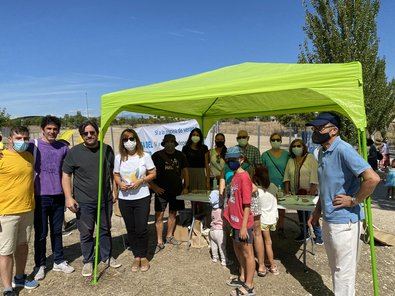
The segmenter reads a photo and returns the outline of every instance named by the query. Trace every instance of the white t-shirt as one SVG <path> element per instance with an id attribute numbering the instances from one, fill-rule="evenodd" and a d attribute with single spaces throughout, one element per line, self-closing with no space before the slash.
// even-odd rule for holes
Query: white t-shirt
<path id="1" fill-rule="evenodd" d="M 270 225 L 276 224 L 278 218 L 277 201 L 276 197 L 268 190 L 264 190 L 260 188 L 258 188 L 258 205 L 261 216 L 260 218 L 261 224 Z"/>
<path id="2" fill-rule="evenodd" d="M 150 155 L 144 152 L 144 156 L 142 158 L 136 154 L 132 156 L 129 156 L 127 160 L 121 162 L 121 155 L 116 155 L 114 163 L 114 173 L 119 173 L 122 181 L 127 184 L 131 184 L 138 179 L 142 179 L 146 176 L 146 172 L 155 168 L 155 166 L 152 160 Z M 149 189 L 147 184 L 143 184 L 137 189 L 124 191 L 120 190 L 119 193 L 119 199 L 130 200 L 135 200 L 140 199 L 146 197 L 150 195 Z"/>

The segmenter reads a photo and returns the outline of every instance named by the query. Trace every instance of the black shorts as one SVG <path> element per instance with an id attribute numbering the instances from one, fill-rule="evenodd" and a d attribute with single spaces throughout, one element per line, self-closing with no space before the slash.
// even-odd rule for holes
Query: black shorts
<path id="1" fill-rule="evenodd" d="M 177 211 L 182 210 L 185 208 L 184 201 L 182 200 L 177 200 L 175 195 L 169 196 L 165 194 L 160 195 L 156 194 L 155 195 L 155 212 L 164 212 L 167 206 L 168 203 L 169 205 L 169 211 Z"/>
<path id="2" fill-rule="evenodd" d="M 253 232 L 253 228 L 251 228 L 247 229 L 248 237 L 246 240 L 241 240 L 239 236 L 240 230 L 238 229 L 234 229 L 232 226 L 231 231 L 231 236 L 235 242 L 241 242 L 251 244 L 253 243 L 253 239 L 254 235 Z"/>

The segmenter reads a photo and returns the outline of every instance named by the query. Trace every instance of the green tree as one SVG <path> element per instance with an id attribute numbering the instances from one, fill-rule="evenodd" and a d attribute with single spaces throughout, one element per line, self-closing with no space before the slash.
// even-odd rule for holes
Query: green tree
<path id="1" fill-rule="evenodd" d="M 8 125 L 10 121 L 10 115 L 6 112 L 6 108 L 2 108 L 2 110 L 0 107 L 0 127 L 4 127 Z"/>
<path id="2" fill-rule="evenodd" d="M 379 1 L 365 0 L 312 0 L 304 3 L 306 16 L 304 30 L 306 39 L 300 47 L 299 63 L 340 63 L 354 61 L 361 61 L 363 72 L 363 86 L 367 116 L 367 129 L 369 133 L 379 130 L 384 132 L 395 117 L 394 106 L 395 98 L 392 91 L 391 83 L 388 83 L 385 71 L 385 59 L 378 56 L 379 41 L 377 35 L 377 16 L 379 12 L 380 5 Z M 344 123 L 342 128 L 344 136 L 350 140 L 356 140 L 356 131 L 348 118 L 343 118 Z"/>

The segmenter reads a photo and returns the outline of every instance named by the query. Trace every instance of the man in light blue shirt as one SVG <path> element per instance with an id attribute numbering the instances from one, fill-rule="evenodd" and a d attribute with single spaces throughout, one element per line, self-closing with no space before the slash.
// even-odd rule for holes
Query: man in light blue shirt
<path id="1" fill-rule="evenodd" d="M 318 115 L 316 119 L 306 125 L 312 126 L 313 132 L 312 138 L 313 142 L 322 146 L 318 155 L 319 166 L 318 170 L 320 197 L 315 210 L 309 220 L 312 225 L 317 224 L 322 212 L 323 220 L 323 237 L 332 276 L 334 295 L 355 295 L 355 279 L 359 248 L 359 239 L 361 231 L 361 221 L 364 217 L 363 209 L 360 204 L 369 196 L 380 181 L 379 177 L 370 166 L 357 152 L 352 146 L 339 137 L 340 117 L 333 113 L 323 112 Z M 361 183 L 360 177 L 364 178 Z"/>

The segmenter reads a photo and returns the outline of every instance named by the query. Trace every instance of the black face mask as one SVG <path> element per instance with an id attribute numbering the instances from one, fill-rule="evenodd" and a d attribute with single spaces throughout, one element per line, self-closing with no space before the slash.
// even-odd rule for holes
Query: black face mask
<path id="1" fill-rule="evenodd" d="M 220 148 L 224 147 L 225 142 L 223 141 L 215 141 L 215 143 L 216 147 Z"/>
<path id="2" fill-rule="evenodd" d="M 322 134 L 318 131 L 314 131 L 312 135 L 312 139 L 313 143 L 318 144 L 323 144 L 329 141 L 331 137 L 329 133 L 330 132 Z"/>

